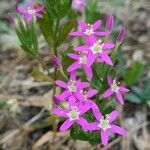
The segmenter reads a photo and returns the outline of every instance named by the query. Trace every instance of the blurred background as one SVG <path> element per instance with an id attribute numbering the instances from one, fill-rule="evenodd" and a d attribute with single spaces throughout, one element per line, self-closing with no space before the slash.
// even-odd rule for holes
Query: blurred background
<path id="1" fill-rule="evenodd" d="M 16 18 L 15 0 L 0 0 L 0 149 L 5 150 L 49 150 L 47 149 L 56 150 L 91 150 L 92 148 L 88 143 L 71 139 L 68 132 L 62 133 L 56 133 L 56 139 L 54 143 L 51 143 L 53 135 L 51 126 L 55 118 L 50 117 L 50 111 L 52 106 L 50 98 L 52 85 L 48 83 L 36 82 L 34 80 L 30 75 L 34 67 L 37 67 L 44 72 L 43 68 L 40 64 L 30 57 L 26 56 L 24 52 L 20 48 L 20 44 L 17 38 L 13 22 Z M 128 134 L 124 137 L 114 137 L 106 149 L 121 150 L 150 150 L 150 89 L 150 0 L 88 0 L 85 14 L 86 16 L 85 21 L 93 22 L 101 17 L 104 22 L 107 15 L 114 14 L 115 16 L 115 27 L 113 30 L 113 38 L 115 39 L 122 24 L 126 26 L 127 32 L 125 41 L 121 48 L 117 61 L 117 71 L 120 79 L 125 81 L 126 84 L 130 91 L 125 97 L 125 107 L 120 109 L 121 113 L 120 122 L 128 131 Z M 45 42 L 40 33 L 38 39 L 41 50 L 40 53 L 44 61 L 49 65 L 50 58 L 48 56 L 48 50 Z M 69 17 L 72 18 L 80 14 L 78 12 L 72 11 Z M 18 1 L 23 5 L 26 3 L 23 1 Z M 54 68 L 50 66 L 50 70 Z"/>

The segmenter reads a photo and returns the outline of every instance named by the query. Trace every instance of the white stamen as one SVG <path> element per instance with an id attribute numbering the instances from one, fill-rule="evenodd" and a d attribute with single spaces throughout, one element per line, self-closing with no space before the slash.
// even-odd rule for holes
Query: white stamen
<path id="1" fill-rule="evenodd" d="M 94 34 L 94 30 L 93 25 L 88 24 L 88 30 L 87 28 L 85 32 L 83 32 L 87 35 L 91 35 Z"/>
<path id="2" fill-rule="evenodd" d="M 111 90 L 114 92 L 118 92 L 119 90 L 119 85 L 118 87 L 119 81 L 117 84 L 115 79 L 114 81 L 113 79 L 113 82 L 111 86 Z"/>
<path id="3" fill-rule="evenodd" d="M 110 128 L 109 120 L 109 116 L 107 114 L 105 119 L 104 120 L 104 116 L 100 121 L 99 127 L 105 131 Z"/>
<path id="4" fill-rule="evenodd" d="M 29 6 L 27 9 L 28 14 L 33 15 L 37 14 L 36 13 L 36 10 L 35 9 L 31 9 Z"/>
<path id="5" fill-rule="evenodd" d="M 103 45 L 100 45 L 100 44 L 96 42 L 94 45 L 93 43 L 93 45 L 90 49 L 92 50 L 93 54 L 100 53 L 102 53 L 102 49 Z"/>
<path id="6" fill-rule="evenodd" d="M 87 57 L 85 56 L 81 56 L 79 59 L 79 63 L 82 64 L 86 64 L 87 62 Z"/>
<path id="7" fill-rule="evenodd" d="M 68 84 L 68 90 L 71 92 L 75 92 L 77 89 L 76 85 L 76 81 L 70 80 L 70 82 Z"/>
<path id="8" fill-rule="evenodd" d="M 80 112 L 79 112 L 77 107 L 73 107 L 72 109 L 68 114 L 69 117 L 71 121 L 79 119 L 79 116 Z"/>

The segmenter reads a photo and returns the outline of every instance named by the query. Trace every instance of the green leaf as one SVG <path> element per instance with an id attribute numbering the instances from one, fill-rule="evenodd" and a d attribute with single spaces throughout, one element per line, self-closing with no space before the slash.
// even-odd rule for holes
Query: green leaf
<path id="1" fill-rule="evenodd" d="M 67 37 L 69 33 L 75 25 L 76 23 L 76 21 L 75 20 L 71 20 L 67 22 L 63 27 L 61 31 L 58 36 L 57 41 L 57 45 L 58 47 L 64 42 Z"/>
<path id="2" fill-rule="evenodd" d="M 34 22 L 26 23 L 22 21 L 20 17 L 18 17 L 18 20 L 19 28 L 16 28 L 16 33 L 21 44 L 21 48 L 25 51 L 24 52 L 34 57 L 38 56 L 38 43 L 35 29 L 35 25 Z"/>
<path id="3" fill-rule="evenodd" d="M 129 101 L 130 102 L 138 104 L 142 103 L 142 99 L 138 96 L 132 93 L 127 94 L 125 95 L 125 99 Z"/>
<path id="4" fill-rule="evenodd" d="M 44 0 L 44 3 L 46 7 L 46 9 L 49 13 L 50 14 L 56 19 L 59 20 L 65 16 L 67 15 L 70 10 L 71 6 L 71 1 L 69 0 Z"/>
<path id="5" fill-rule="evenodd" d="M 67 50 L 63 51 L 60 52 L 61 57 L 61 61 L 64 72 L 67 74 L 67 68 L 74 62 L 72 58 L 71 60 L 70 56 L 69 58 L 67 54 L 73 52 L 73 46 L 69 46 Z"/>
<path id="6" fill-rule="evenodd" d="M 73 125 L 72 129 L 71 127 L 70 136 L 74 139 L 76 139 L 84 141 L 88 141 L 89 139 L 89 132 L 87 131 L 83 131 L 79 125 Z"/>
<path id="7" fill-rule="evenodd" d="M 43 14 L 43 18 L 41 19 L 37 19 L 40 29 L 45 39 L 50 47 L 54 46 L 53 45 L 54 34 L 53 27 L 53 21 L 51 17 L 52 16 L 47 15 L 49 14 L 43 13 L 42 16 Z"/>
<path id="8" fill-rule="evenodd" d="M 55 81 L 49 76 L 44 74 L 37 69 L 34 69 L 31 74 L 32 77 L 36 80 L 42 82 L 49 82 L 53 83 Z"/>
<path id="9" fill-rule="evenodd" d="M 132 86 L 133 84 L 138 83 L 136 82 L 140 79 L 140 75 L 141 76 L 143 72 L 144 66 L 142 63 L 136 62 L 134 63 L 133 63 L 131 67 L 127 69 L 125 75 L 124 74 L 124 79 L 126 83 L 128 86 Z"/>

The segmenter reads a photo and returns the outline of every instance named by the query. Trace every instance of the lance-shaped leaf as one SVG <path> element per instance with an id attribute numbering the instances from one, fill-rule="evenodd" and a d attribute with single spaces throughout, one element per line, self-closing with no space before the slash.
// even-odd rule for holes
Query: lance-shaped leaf
<path id="1" fill-rule="evenodd" d="M 67 22 L 62 28 L 62 29 L 59 34 L 57 38 L 57 47 L 58 47 L 64 42 L 67 37 L 69 33 L 73 28 L 75 26 L 76 22 L 75 20 L 71 20 Z"/>
<path id="2" fill-rule="evenodd" d="M 29 23 L 27 23 L 23 22 L 18 16 L 18 22 L 19 28 L 16 28 L 16 32 L 19 40 L 20 40 L 21 46 L 22 49 L 28 54 L 34 57 L 37 57 L 39 53 L 38 52 L 38 44 L 37 37 L 35 29 L 35 26 L 33 21 Z"/>
<path id="3" fill-rule="evenodd" d="M 53 17 L 54 18 L 58 20 L 59 20 L 68 14 L 69 11 L 71 7 L 71 0 L 44 0 L 44 4 L 47 10 Z"/>
<path id="4" fill-rule="evenodd" d="M 41 15 L 43 15 L 43 18 L 41 19 L 37 19 L 37 21 L 38 21 L 41 32 L 43 35 L 49 46 L 52 47 L 53 45 L 54 34 L 53 29 L 53 20 L 50 15 L 49 15 L 45 12 Z"/>
<path id="5" fill-rule="evenodd" d="M 42 82 L 49 82 L 53 83 L 55 81 L 49 76 L 44 74 L 40 71 L 38 69 L 34 69 L 31 74 L 32 77 L 36 80 Z"/>

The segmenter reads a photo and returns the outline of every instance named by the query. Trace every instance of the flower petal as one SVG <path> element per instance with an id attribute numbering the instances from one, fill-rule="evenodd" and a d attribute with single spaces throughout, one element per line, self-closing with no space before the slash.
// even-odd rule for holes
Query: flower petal
<path id="1" fill-rule="evenodd" d="M 86 42 L 88 45 L 92 45 L 97 41 L 95 36 L 93 35 L 87 35 L 86 38 Z"/>
<path id="2" fill-rule="evenodd" d="M 66 117 L 68 117 L 67 114 L 69 112 L 61 108 L 54 108 L 52 111 L 53 113 L 59 116 Z"/>
<path id="3" fill-rule="evenodd" d="M 85 103 L 84 105 L 80 104 L 82 105 L 79 105 L 79 110 L 81 115 L 82 115 L 88 111 L 91 107 L 91 103 Z"/>
<path id="4" fill-rule="evenodd" d="M 87 77 L 91 79 L 93 76 L 93 72 L 91 67 L 87 67 L 86 65 L 83 65 L 84 70 L 87 76 Z"/>
<path id="5" fill-rule="evenodd" d="M 109 74 L 107 77 L 107 81 L 109 85 L 110 86 L 111 86 L 113 81 L 112 82 L 112 78 Z"/>
<path id="6" fill-rule="evenodd" d="M 69 129 L 72 125 L 74 122 L 74 121 L 69 120 L 71 119 L 67 119 L 60 127 L 60 131 L 65 131 Z"/>
<path id="7" fill-rule="evenodd" d="M 79 55 L 72 53 L 68 54 L 69 57 L 73 59 L 78 60 L 79 59 Z"/>
<path id="8" fill-rule="evenodd" d="M 119 86 L 119 91 L 127 93 L 125 92 L 129 92 L 129 88 L 128 90 L 127 88 L 123 86 Z"/>
<path id="9" fill-rule="evenodd" d="M 80 68 L 80 64 L 77 62 L 74 63 L 67 68 L 67 72 L 71 72 L 76 70 L 76 69 Z"/>
<path id="10" fill-rule="evenodd" d="M 104 146 L 106 146 L 108 143 L 108 135 L 107 131 L 101 130 L 101 139 Z"/>
<path id="11" fill-rule="evenodd" d="M 94 33 L 94 35 L 99 36 L 105 36 L 109 34 L 106 32 L 102 32 L 98 31 Z"/>
<path id="12" fill-rule="evenodd" d="M 34 15 L 40 18 L 44 18 L 43 17 L 41 14 L 37 13 Z"/>
<path id="13" fill-rule="evenodd" d="M 92 123 L 88 123 L 86 129 L 89 131 L 95 131 L 100 130 L 99 123 L 98 122 L 94 122 Z"/>
<path id="14" fill-rule="evenodd" d="M 79 31 L 74 31 L 76 32 L 70 32 L 69 35 L 74 36 L 84 36 L 84 33 L 83 33 Z"/>
<path id="15" fill-rule="evenodd" d="M 86 88 L 90 86 L 90 83 L 86 82 L 83 82 L 77 81 L 77 83 L 76 83 L 78 88 L 81 89 Z"/>
<path id="16" fill-rule="evenodd" d="M 74 71 L 75 72 L 71 72 L 70 76 L 70 80 L 76 81 L 76 72 Z"/>
<path id="17" fill-rule="evenodd" d="M 101 20 L 97 20 L 93 25 L 94 31 L 98 29 L 99 28 L 101 24 Z"/>
<path id="18" fill-rule="evenodd" d="M 104 98 L 105 96 L 105 98 L 110 96 L 114 93 L 113 92 L 109 87 L 108 91 L 107 89 L 103 95 Z"/>
<path id="19" fill-rule="evenodd" d="M 98 110 L 100 109 L 95 109 L 93 112 L 93 114 L 98 122 L 99 122 L 102 117 L 102 115 L 100 111 Z"/>
<path id="20" fill-rule="evenodd" d="M 87 120 L 82 117 L 80 117 L 76 122 L 84 129 L 86 130 L 87 128 L 87 124 L 88 124 Z"/>
<path id="21" fill-rule="evenodd" d="M 92 89 L 91 89 L 87 92 L 88 98 L 90 98 L 97 94 L 98 92 L 98 90 Z"/>
<path id="22" fill-rule="evenodd" d="M 92 65 L 96 59 L 97 55 L 98 54 L 94 54 L 91 52 L 89 52 L 88 57 L 87 64 L 86 64 L 88 67 Z"/>
<path id="23" fill-rule="evenodd" d="M 115 119 L 116 121 L 116 117 L 117 119 L 119 115 L 119 111 L 117 110 L 112 111 L 109 115 L 109 123 L 112 123 Z"/>
<path id="24" fill-rule="evenodd" d="M 57 80 L 56 79 L 55 84 L 63 88 L 67 89 L 67 83 L 61 80 Z"/>
<path id="25" fill-rule="evenodd" d="M 70 97 L 70 94 L 67 90 L 63 92 L 59 95 L 58 96 L 59 99 L 64 101 L 69 95 Z"/>
<path id="26" fill-rule="evenodd" d="M 124 105 L 124 101 L 122 96 L 120 92 L 115 92 L 118 102 L 122 105 Z"/>
<path id="27" fill-rule="evenodd" d="M 102 59 L 108 64 L 112 66 L 113 64 L 111 59 L 105 51 L 104 50 L 101 54 Z"/>
<path id="28" fill-rule="evenodd" d="M 68 101 L 69 99 L 69 105 L 70 109 L 75 106 L 76 106 L 77 101 L 75 97 L 73 96 L 69 96 Z"/>
<path id="29" fill-rule="evenodd" d="M 75 51 L 85 51 L 90 49 L 90 47 L 86 45 L 81 46 L 77 47 L 76 46 Z"/>
<path id="30" fill-rule="evenodd" d="M 88 27 L 86 23 L 81 20 L 78 19 L 78 23 L 81 28 L 81 29 L 85 31 Z"/>
<path id="31" fill-rule="evenodd" d="M 115 44 L 110 42 L 105 42 L 103 43 L 103 47 L 104 51 L 106 49 L 113 49 L 115 46 Z"/>
<path id="32" fill-rule="evenodd" d="M 43 5 L 39 6 L 36 10 L 38 12 L 42 11 L 42 9 L 43 11 L 45 7 L 43 6 L 45 5 Z"/>
<path id="33" fill-rule="evenodd" d="M 111 124 L 111 128 L 109 129 L 110 131 L 121 135 L 125 135 L 127 132 L 125 129 L 115 125 Z"/>
<path id="34" fill-rule="evenodd" d="M 26 9 L 24 7 L 20 6 L 18 6 L 17 9 L 20 13 L 26 14 Z"/>

